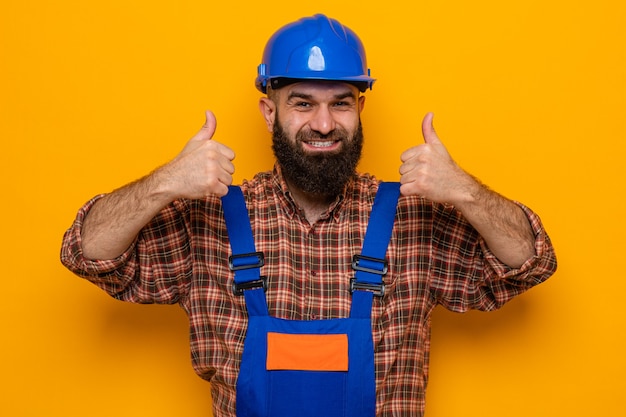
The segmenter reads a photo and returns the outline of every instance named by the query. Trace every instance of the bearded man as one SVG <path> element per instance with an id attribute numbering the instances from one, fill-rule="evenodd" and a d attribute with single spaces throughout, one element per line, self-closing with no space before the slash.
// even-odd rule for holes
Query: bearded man
<path id="1" fill-rule="evenodd" d="M 331 388 L 323 382 L 358 370 L 348 362 L 330 365 L 319 358 L 335 360 L 361 346 L 333 331 L 321 338 L 300 330 L 288 334 L 264 333 L 256 350 L 263 374 L 254 378 L 243 371 L 250 359 L 245 346 L 249 337 L 259 334 L 252 324 L 248 295 L 260 293 L 268 315 L 293 326 L 347 319 L 356 293 L 351 283 L 356 268 L 353 257 L 361 252 L 380 181 L 370 175 L 355 172 L 363 144 L 361 120 L 366 91 L 374 82 L 366 65 L 364 49 L 355 33 L 332 18 L 319 15 L 284 26 L 269 40 L 255 84 L 265 95 L 259 101 L 260 111 L 272 136 L 276 163 L 272 171 L 260 173 L 239 187 L 249 215 L 239 221 L 250 225 L 254 241 L 264 260 L 257 265 L 265 275 L 261 288 L 232 291 L 237 269 L 229 261 L 231 250 L 222 197 L 231 195 L 235 152 L 213 139 L 217 120 L 207 111 L 205 125 L 172 161 L 143 178 L 106 195 L 97 196 L 81 208 L 72 227 L 65 233 L 61 256 L 63 264 L 118 299 L 132 302 L 180 304 L 189 316 L 193 366 L 198 375 L 210 382 L 215 416 L 422 416 L 427 379 L 431 312 L 438 304 L 459 313 L 471 309 L 492 310 L 546 279 L 556 270 L 555 253 L 536 213 L 489 190 L 456 164 L 433 129 L 430 112 L 422 122 L 423 143 L 400 154 L 400 195 L 382 272 L 384 280 L 373 297 L 365 330 L 370 341 L 362 346 L 372 358 L 357 381 L 362 387 Z M 274 376 L 289 373 L 295 379 L 279 388 L 273 385 Z M 299 374 L 312 373 L 320 377 L 319 384 L 302 383 Z M 296 361 L 306 362 L 306 369 L 293 368 Z"/>

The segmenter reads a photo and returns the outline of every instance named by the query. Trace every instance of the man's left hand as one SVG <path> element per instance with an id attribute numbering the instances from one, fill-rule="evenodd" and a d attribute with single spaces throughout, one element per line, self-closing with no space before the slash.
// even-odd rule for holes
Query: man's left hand
<path id="1" fill-rule="evenodd" d="M 419 195 L 432 201 L 453 204 L 464 201 L 476 188 L 481 186 L 475 179 L 456 164 L 439 138 L 433 127 L 433 113 L 427 113 L 422 122 L 422 131 L 424 143 L 406 150 L 401 156 L 402 165 L 399 170 L 401 176 L 400 180 L 401 186 L 400 190 L 402 195 Z"/>

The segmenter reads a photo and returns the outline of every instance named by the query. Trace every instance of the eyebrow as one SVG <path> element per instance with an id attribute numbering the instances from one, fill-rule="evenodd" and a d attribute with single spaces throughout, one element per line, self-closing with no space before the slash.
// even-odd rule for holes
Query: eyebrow
<path id="1" fill-rule="evenodd" d="M 292 91 L 287 98 L 287 100 L 292 100 L 290 99 L 298 98 L 306 100 L 311 100 L 313 99 L 313 95 L 300 92 L 296 91 Z M 352 98 L 356 99 L 356 95 L 351 91 L 344 91 L 346 92 L 339 93 L 334 95 L 334 99 L 340 100 L 343 99 L 348 98 Z"/>

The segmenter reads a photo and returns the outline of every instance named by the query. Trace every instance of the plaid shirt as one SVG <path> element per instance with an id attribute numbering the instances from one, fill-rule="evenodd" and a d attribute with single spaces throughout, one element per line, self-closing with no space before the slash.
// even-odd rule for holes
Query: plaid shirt
<path id="1" fill-rule="evenodd" d="M 556 261 L 551 243 L 536 215 L 522 205 L 536 236 L 536 255 L 518 269 L 511 269 L 497 260 L 477 233 L 453 206 L 433 203 L 418 197 L 401 197 L 388 253 L 389 270 L 385 278 L 386 290 L 383 298 L 375 297 L 372 314 L 375 357 L 378 416 L 421 416 L 424 410 L 425 390 L 427 384 L 431 313 L 437 304 L 459 313 L 469 309 L 494 310 L 517 295 L 547 279 L 556 269 Z M 232 291 L 233 275 L 227 264 L 230 249 L 219 199 L 177 200 L 162 210 L 140 233 L 133 245 L 116 260 L 86 261 L 81 252 L 81 225 L 96 197 L 85 205 L 64 237 L 61 259 L 69 269 L 100 287 L 117 299 L 138 303 L 179 303 L 189 315 L 192 359 L 195 372 L 211 383 L 215 417 L 235 417 L 235 389 L 247 323 L 247 314 L 243 297 L 234 296 Z M 309 224 L 293 201 L 277 166 L 273 172 L 262 173 L 242 185 L 249 212 L 257 250 L 264 252 L 266 262 L 260 273 L 268 277 L 267 301 L 271 315 L 285 319 L 308 320 L 348 317 L 351 300 L 349 289 L 352 256 L 360 252 L 378 182 L 374 177 L 362 174 L 356 176 L 317 223 Z"/>

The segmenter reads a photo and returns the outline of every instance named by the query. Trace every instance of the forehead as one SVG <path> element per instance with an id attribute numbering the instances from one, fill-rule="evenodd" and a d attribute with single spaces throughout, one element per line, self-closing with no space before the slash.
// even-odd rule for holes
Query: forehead
<path id="1" fill-rule="evenodd" d="M 359 95 L 359 91 L 357 87 L 351 84 L 342 82 L 321 80 L 309 80 L 290 84 L 280 89 L 279 91 L 282 98 L 287 99 L 294 96 L 317 98 L 352 97 L 356 99 Z"/>

